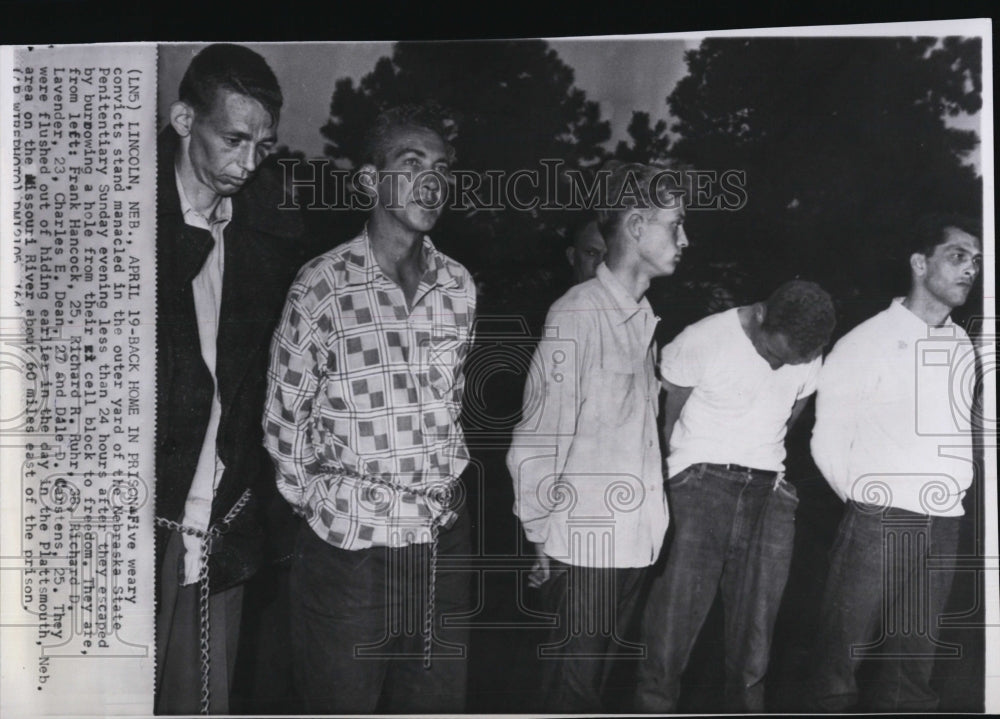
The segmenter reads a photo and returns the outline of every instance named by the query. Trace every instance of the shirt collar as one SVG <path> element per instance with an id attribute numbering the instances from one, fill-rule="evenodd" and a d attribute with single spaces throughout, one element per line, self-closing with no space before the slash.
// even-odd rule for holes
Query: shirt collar
<path id="1" fill-rule="evenodd" d="M 640 312 L 646 312 L 652 315 L 652 309 L 648 299 L 644 296 L 637 302 L 630 296 L 625 288 L 618 279 L 610 270 L 604 262 L 597 267 L 596 278 L 611 296 L 614 302 L 614 308 L 619 315 L 620 324 L 626 322 Z"/>
<path id="2" fill-rule="evenodd" d="M 210 230 L 213 223 L 228 223 L 232 217 L 232 201 L 230 197 L 220 197 L 210 217 L 206 217 L 201 213 L 194 209 L 186 195 L 178 172 L 175 166 L 174 175 L 180 203 L 180 208 L 186 224 Z"/>
<path id="3" fill-rule="evenodd" d="M 345 258 L 346 270 L 346 280 L 348 284 L 362 284 L 370 282 L 382 273 L 374 256 L 366 224 L 361 235 L 355 241 L 355 246 L 348 251 Z M 424 235 L 422 239 L 422 262 L 426 269 L 420 283 L 430 286 L 455 287 L 460 289 L 462 282 L 461 277 L 453 273 L 449 264 L 436 248 L 428 236 Z"/>
<path id="4" fill-rule="evenodd" d="M 889 315 L 893 322 L 906 330 L 915 337 L 922 338 L 933 336 L 940 333 L 940 328 L 930 326 L 926 322 L 903 305 L 904 297 L 895 297 L 891 303 L 889 309 Z M 949 314 L 940 327 L 949 327 L 955 324 Z M 947 335 L 952 330 L 944 330 Z"/>

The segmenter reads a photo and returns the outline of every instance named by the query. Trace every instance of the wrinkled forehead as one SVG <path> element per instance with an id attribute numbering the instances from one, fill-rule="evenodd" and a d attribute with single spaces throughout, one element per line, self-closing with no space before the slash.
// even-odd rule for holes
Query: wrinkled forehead
<path id="1" fill-rule="evenodd" d="M 386 158 L 391 159 L 407 152 L 414 152 L 427 155 L 435 159 L 448 159 L 450 154 L 448 146 L 438 133 L 428 128 L 409 125 L 399 125 L 390 129 L 386 143 Z"/>
<path id="2" fill-rule="evenodd" d="M 218 128 L 246 132 L 267 132 L 275 130 L 277 123 L 261 102 L 249 96 L 224 87 L 219 87 L 215 89 L 207 117 L 208 121 Z"/>

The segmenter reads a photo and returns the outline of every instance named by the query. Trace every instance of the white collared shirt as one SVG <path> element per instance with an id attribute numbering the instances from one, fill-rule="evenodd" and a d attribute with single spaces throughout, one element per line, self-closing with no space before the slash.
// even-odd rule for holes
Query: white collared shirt
<path id="1" fill-rule="evenodd" d="M 811 444 L 814 460 L 833 490 L 843 499 L 878 506 L 890 506 L 932 516 L 962 516 L 962 499 L 973 478 L 971 419 L 972 390 L 975 379 L 975 351 L 965 332 L 949 320 L 941 327 L 931 327 L 905 307 L 897 297 L 887 309 L 859 325 L 838 342 L 827 359 L 819 378 L 815 427 Z"/>
<path id="2" fill-rule="evenodd" d="M 220 197 L 209 219 L 194 209 L 185 194 L 179 176 L 174 174 L 185 224 L 211 232 L 214 244 L 205 261 L 192 283 L 201 354 L 215 384 L 208 424 L 191 486 L 185 504 L 182 525 L 206 531 L 209 525 L 214 494 L 225 468 L 218 455 L 216 446 L 221 410 L 216 374 L 216 349 L 223 283 L 224 261 L 224 231 L 232 216 L 232 203 L 229 197 Z M 196 583 L 201 569 L 200 539 L 184 533 L 184 576 L 182 585 Z"/>
<path id="3" fill-rule="evenodd" d="M 656 561 L 669 523 L 657 427 L 659 384 L 655 376 L 653 335 L 657 320 L 646 298 L 637 303 L 605 265 L 600 264 L 595 278 L 574 287 L 550 307 L 543 336 L 535 352 L 524 393 L 522 420 L 515 429 L 506 462 L 514 482 L 515 508 L 529 541 L 543 545 L 546 555 L 571 565 L 604 568 L 633 568 L 649 566 Z"/>

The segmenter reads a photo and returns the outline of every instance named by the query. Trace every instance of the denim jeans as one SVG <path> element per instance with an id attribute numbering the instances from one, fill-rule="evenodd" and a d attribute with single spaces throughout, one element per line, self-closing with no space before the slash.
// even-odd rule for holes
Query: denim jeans
<path id="1" fill-rule="evenodd" d="M 373 713 L 456 713 L 465 710 L 469 629 L 450 625 L 443 617 L 470 611 L 470 573 L 439 566 L 436 581 L 432 660 L 429 670 L 423 667 L 425 609 L 427 605 L 430 545 L 420 544 L 394 549 L 379 546 L 351 552 L 331 546 L 304 524 L 297 539 L 290 580 L 291 640 L 295 679 L 307 714 Z M 463 511 L 455 525 L 439 534 L 439 558 L 470 555 L 469 518 Z"/>
<path id="2" fill-rule="evenodd" d="M 537 710 L 547 713 L 599 713 L 608 710 L 606 692 L 608 679 L 616 659 L 642 657 L 642 647 L 626 640 L 627 631 L 635 616 L 648 568 L 593 568 L 569 565 L 550 558 L 551 577 L 541 588 L 541 598 L 544 609 L 557 615 L 558 623 L 550 633 L 548 641 L 537 649 L 541 665 L 541 691 Z"/>
<path id="3" fill-rule="evenodd" d="M 699 464 L 689 467 L 668 481 L 672 536 L 663 573 L 652 581 L 649 598 L 643 615 L 641 639 L 648 647 L 649 657 L 640 665 L 636 707 L 641 712 L 675 713 L 681 688 L 680 679 L 717 592 L 721 589 L 724 612 L 725 678 L 725 711 L 755 713 L 764 710 L 764 685 L 774 624 L 788 575 L 794 540 L 794 518 L 798 501 L 794 487 L 772 474 L 733 471 L 717 465 Z"/>
<path id="4" fill-rule="evenodd" d="M 817 661 L 813 677 L 811 702 L 813 710 L 838 712 L 854 708 L 860 696 L 855 674 L 863 659 L 877 660 L 877 670 L 869 710 L 891 712 L 935 711 L 939 700 L 929 683 L 936 655 L 943 650 L 955 654 L 958 648 L 942 644 L 934 637 L 938 618 L 943 612 L 952 585 L 960 524 L 959 517 L 932 517 L 899 509 L 884 509 L 849 501 L 831 553 L 831 564 L 821 611 L 821 626 L 814 655 Z"/>

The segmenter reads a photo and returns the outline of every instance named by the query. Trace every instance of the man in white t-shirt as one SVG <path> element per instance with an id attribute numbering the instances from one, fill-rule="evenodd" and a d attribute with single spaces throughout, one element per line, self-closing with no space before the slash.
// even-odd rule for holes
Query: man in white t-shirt
<path id="1" fill-rule="evenodd" d="M 822 607 L 811 700 L 816 711 L 850 710 L 860 698 L 855 673 L 864 656 L 878 659 L 878 680 L 866 710 L 895 713 L 937 710 L 939 698 L 930 685 L 937 643 L 934 637 L 952 582 L 964 496 L 973 479 L 972 426 L 976 357 L 966 333 L 949 319 L 952 310 L 964 304 L 982 266 L 981 226 L 965 218 L 935 214 L 919 220 L 912 234 L 910 293 L 846 334 L 831 351 L 818 383 L 816 421 L 811 446 L 814 459 L 831 487 L 847 505 L 835 543 Z"/>
<path id="2" fill-rule="evenodd" d="M 784 480 L 785 436 L 814 390 L 824 348 L 836 322 L 830 296 L 815 283 L 797 280 L 784 283 L 765 301 L 717 313 L 689 326 L 661 351 L 660 378 L 667 391 L 664 436 L 669 452 L 666 476 L 673 532 L 663 573 L 654 579 L 643 618 L 642 637 L 650 653 L 639 669 L 638 711 L 674 713 L 680 692 L 682 674 L 717 591 L 721 589 L 725 613 L 726 711 L 763 712 L 764 682 L 773 627 L 788 574 L 794 539 L 794 516 L 798 501 L 794 487 Z"/>

